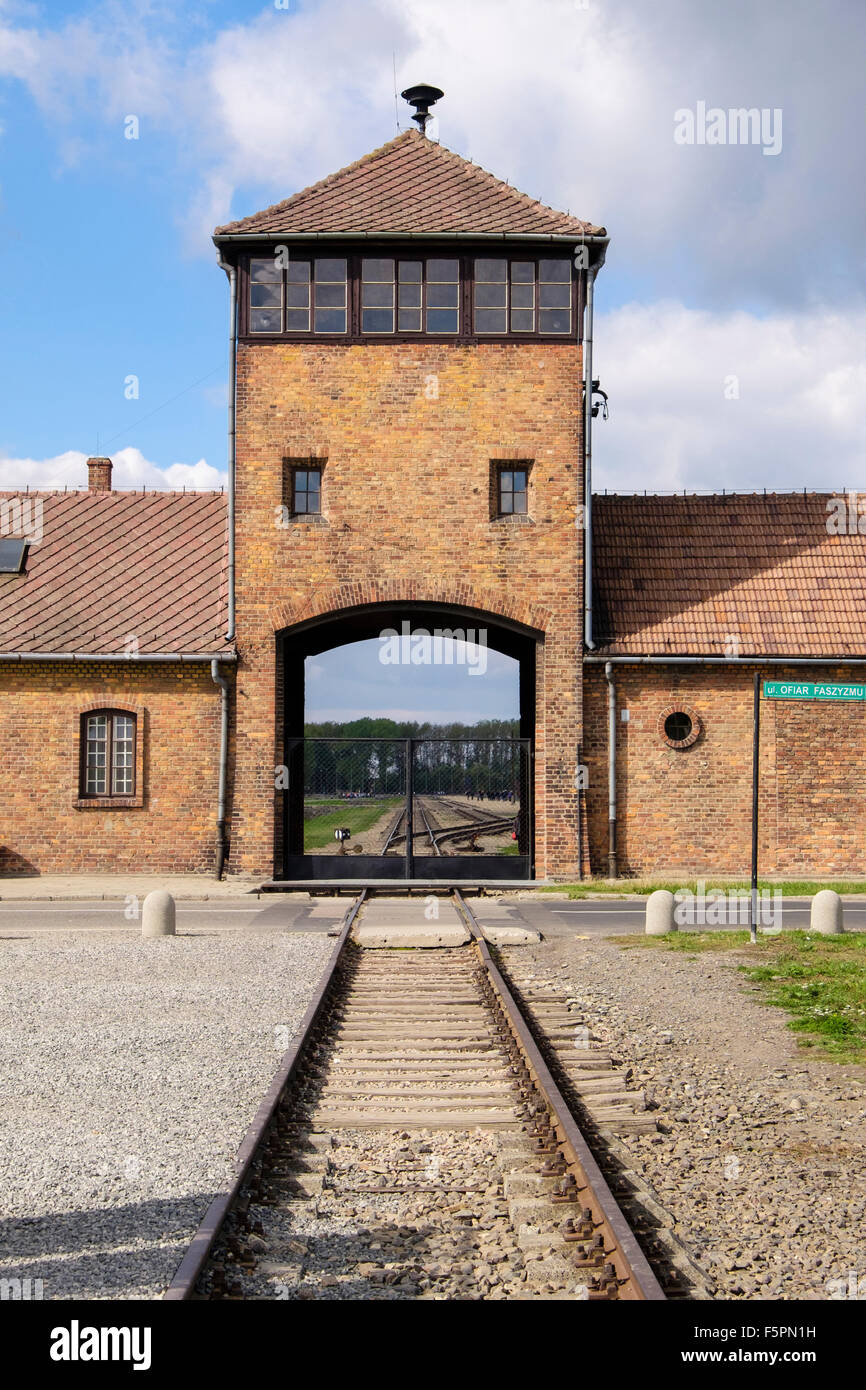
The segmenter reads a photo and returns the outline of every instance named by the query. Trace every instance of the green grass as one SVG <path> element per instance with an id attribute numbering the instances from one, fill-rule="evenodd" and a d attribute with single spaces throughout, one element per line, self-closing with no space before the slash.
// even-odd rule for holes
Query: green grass
<path id="1" fill-rule="evenodd" d="M 334 810 L 314 817 L 304 823 L 304 852 L 331 847 L 334 853 L 339 853 L 339 844 L 334 838 L 334 830 L 338 828 L 349 828 L 353 836 L 347 843 L 347 849 L 351 848 L 356 837 L 376 823 L 385 812 L 402 804 L 404 798 L 395 797 L 358 802 L 346 801 L 334 803 Z"/>
<path id="2" fill-rule="evenodd" d="M 685 889 L 697 893 L 697 879 L 659 880 L 624 879 L 615 881 L 598 879 L 571 884 L 558 884 L 545 887 L 541 892 L 567 892 L 569 898 L 579 899 L 598 894 L 607 894 L 615 896 L 632 895 L 648 895 L 659 888 L 674 892 Z M 777 880 L 759 879 L 759 888 L 791 897 L 810 897 L 820 890 L 830 888 L 843 895 L 866 894 L 866 880 Z M 708 878 L 703 880 L 705 891 L 715 888 L 749 890 L 751 881 L 744 879 Z"/>
<path id="3" fill-rule="evenodd" d="M 636 937 L 622 943 L 628 948 L 666 949 L 679 952 L 694 961 L 701 952 L 737 951 L 748 958 L 738 969 L 762 988 L 765 1004 L 784 1009 L 789 1015 L 788 1027 L 798 1034 L 801 1046 L 819 1048 L 823 1054 L 845 1064 L 866 1060 L 866 934 L 847 934 L 833 938 L 799 931 L 771 937 L 761 935 L 756 945 L 750 945 L 748 932 L 680 932 L 664 937 Z"/>

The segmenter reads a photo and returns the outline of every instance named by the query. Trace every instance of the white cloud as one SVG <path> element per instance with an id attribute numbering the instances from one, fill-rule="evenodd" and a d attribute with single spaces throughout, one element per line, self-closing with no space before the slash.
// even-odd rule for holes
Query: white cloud
<path id="1" fill-rule="evenodd" d="M 593 434 L 593 489 L 638 490 L 801 488 L 828 490 L 866 483 L 866 310 L 853 311 L 846 315 L 809 312 L 759 317 L 742 312 L 715 314 L 669 303 L 629 305 L 597 317 L 594 371 L 610 395 L 611 420 L 596 423 Z"/>
<path id="2" fill-rule="evenodd" d="M 227 477 L 202 459 L 194 464 L 174 463 L 164 468 L 146 459 L 138 448 L 128 447 L 112 453 L 113 464 L 112 485 L 115 489 L 134 488 L 212 490 L 226 485 Z M 0 488 L 11 490 L 28 487 L 32 489 L 83 488 L 87 486 L 87 454 L 73 449 L 43 460 L 0 456 Z"/>
<path id="3" fill-rule="evenodd" d="M 608 226 L 613 239 L 599 292 L 597 367 L 611 396 L 612 420 L 596 430 L 596 481 L 621 488 L 839 486 L 861 475 L 860 443 L 866 430 L 862 245 L 866 208 L 859 68 L 866 29 L 866 8 L 843 1 L 827 9 L 805 0 L 728 0 L 724 6 L 696 6 L 689 0 L 591 0 L 587 9 L 570 0 L 416 0 L 320 0 L 290 12 L 266 6 L 247 21 L 209 34 L 205 15 L 140 0 L 110 0 L 52 28 L 25 14 L 18 24 L 0 0 L 0 71 L 25 83 L 50 120 L 59 144 L 80 159 L 96 121 L 117 132 L 126 113 L 141 115 L 143 140 L 157 130 L 168 149 L 168 169 L 184 173 L 188 200 L 181 213 L 189 243 L 210 258 L 212 225 L 290 194 L 394 135 L 392 51 L 396 52 L 398 88 L 423 78 L 443 85 L 442 140 L 536 196 Z M 783 152 L 767 159 L 757 147 L 682 147 L 673 142 L 674 112 L 703 100 L 710 105 L 783 109 Z M 133 449 L 117 474 L 132 484 L 212 486 L 222 478 L 204 462 L 158 468 Z M 84 455 L 64 454 L 53 460 L 7 460 L 3 467 L 73 482 L 80 483 Z M 640 301 L 604 314 L 606 287 L 622 301 L 626 284 Z M 740 399 L 725 400 L 724 379 L 739 377 Z M 401 124 L 409 125 L 409 109 L 399 102 Z"/>
<path id="4" fill-rule="evenodd" d="M 862 178 L 860 57 L 866 35 L 866 10 L 846 3 L 827 9 L 804 0 L 730 0 L 723 6 L 696 6 L 689 0 L 595 0 L 585 9 L 571 0 L 423 0 L 323 0 L 289 12 L 266 6 L 250 19 L 203 39 L 207 16 L 131 0 L 111 0 L 53 29 L 0 23 L 0 72 L 20 78 L 56 124 L 58 139 L 81 157 L 75 127 L 92 118 L 115 130 L 130 111 L 142 118 L 142 140 L 156 130 L 173 146 L 172 163 L 188 184 L 187 230 L 199 253 L 210 256 L 209 231 L 231 215 L 232 195 L 247 189 L 234 212 L 254 212 L 262 188 L 276 201 L 384 142 L 395 133 L 392 52 L 396 54 L 398 88 L 423 76 L 447 90 L 441 109 L 442 140 L 535 195 L 608 226 L 614 237 L 611 260 L 655 294 L 700 295 L 702 302 L 792 304 L 862 293 L 866 179 Z M 711 106 L 783 109 L 782 153 L 770 160 L 755 146 L 683 147 L 673 141 L 674 113 L 702 101 Z M 409 125 L 409 109 L 400 101 L 400 123 Z"/>

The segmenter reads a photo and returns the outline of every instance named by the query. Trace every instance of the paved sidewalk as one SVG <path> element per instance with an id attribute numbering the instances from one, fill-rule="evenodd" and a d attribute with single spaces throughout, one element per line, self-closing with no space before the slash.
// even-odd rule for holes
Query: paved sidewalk
<path id="1" fill-rule="evenodd" d="M 28 877 L 0 877 L 0 901 L 55 900 L 85 899 L 90 901 L 102 899 L 123 899 L 128 895 L 142 897 L 154 889 L 167 889 L 177 900 L 190 899 L 201 900 L 235 898 L 258 894 L 262 879 L 232 877 L 219 881 L 205 874 L 116 874 L 50 874 Z"/>

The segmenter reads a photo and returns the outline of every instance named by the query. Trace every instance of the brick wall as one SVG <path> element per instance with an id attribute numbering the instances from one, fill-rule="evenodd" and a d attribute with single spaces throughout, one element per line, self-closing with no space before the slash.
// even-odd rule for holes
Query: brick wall
<path id="1" fill-rule="evenodd" d="M 746 875 L 750 872 L 753 699 L 754 667 L 731 666 L 679 668 L 615 667 L 617 726 L 618 863 L 621 875 L 681 872 Z M 759 821 L 759 871 L 793 876 L 864 872 L 866 805 L 861 759 L 866 733 L 866 707 L 861 704 L 762 700 Z M 592 871 L 607 874 L 607 687 L 602 667 L 585 667 L 585 742 L 589 781 L 587 800 Z M 701 731 L 694 743 L 682 750 L 669 747 L 659 726 L 665 710 L 684 705 L 699 718 Z M 842 666 L 817 670 L 773 668 L 766 675 L 780 679 L 863 682 L 863 672 Z M 623 707 L 630 713 L 626 724 L 619 715 Z"/>
<path id="2" fill-rule="evenodd" d="M 270 872 L 273 864 L 276 806 L 272 769 L 281 760 L 280 723 L 275 694 L 275 633 L 309 616 L 385 599 L 455 603 L 523 622 L 544 632 L 537 668 L 537 872 L 569 875 L 575 870 L 576 832 L 575 760 L 581 720 L 579 666 L 582 533 L 574 525 L 582 490 L 580 411 L 581 349 L 575 344 L 335 344 L 240 343 L 238 362 L 237 599 L 239 731 L 232 871 Z M 284 460 L 312 456 L 323 461 L 322 519 L 278 525 Z M 491 459 L 531 459 L 529 521 L 490 520 L 489 475 Z"/>
<path id="3" fill-rule="evenodd" d="M 219 692 L 206 665 L 138 665 L 133 661 L 119 663 L 14 665 L 0 662 L 0 756 L 5 773 L 0 809 L 0 873 L 149 871 L 206 872 L 215 868 L 219 737 Z M 110 706 L 136 714 L 139 751 L 136 797 L 121 808 L 79 804 L 79 734 L 81 713 Z"/>

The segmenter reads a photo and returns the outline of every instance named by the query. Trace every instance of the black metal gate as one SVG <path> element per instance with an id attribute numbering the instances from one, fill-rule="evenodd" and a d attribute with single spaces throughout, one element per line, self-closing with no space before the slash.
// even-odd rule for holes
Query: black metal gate
<path id="1" fill-rule="evenodd" d="M 398 879 L 480 880 L 527 879 L 532 876 L 532 766 L 531 739 L 366 738 L 299 738 L 290 740 L 287 752 L 288 786 L 285 790 L 283 878 L 292 879 Z"/>

